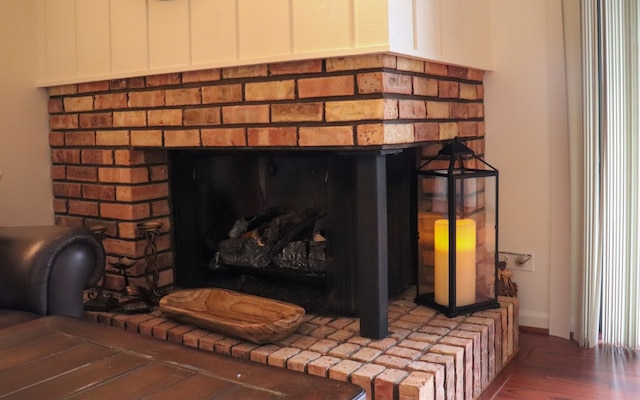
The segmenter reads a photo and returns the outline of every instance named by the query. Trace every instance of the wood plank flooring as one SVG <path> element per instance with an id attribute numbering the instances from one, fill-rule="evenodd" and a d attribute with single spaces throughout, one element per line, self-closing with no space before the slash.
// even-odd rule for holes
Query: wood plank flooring
<path id="1" fill-rule="evenodd" d="M 169 343 L 87 321 L 58 316 L 40 318 L 12 327 L 0 329 L 0 399 L 24 400 L 41 399 L 179 399 L 278 399 L 365 399 L 365 392 L 357 385 L 308 375 L 197 350 L 173 343 Z"/>
<path id="2" fill-rule="evenodd" d="M 640 399 L 640 354 L 621 351 L 611 351 L 604 348 L 584 349 L 580 348 L 577 343 L 555 337 L 520 331 L 520 351 L 481 396 L 477 400 L 523 400 L 530 399 L 543 400 L 548 399 L 615 400 Z"/>

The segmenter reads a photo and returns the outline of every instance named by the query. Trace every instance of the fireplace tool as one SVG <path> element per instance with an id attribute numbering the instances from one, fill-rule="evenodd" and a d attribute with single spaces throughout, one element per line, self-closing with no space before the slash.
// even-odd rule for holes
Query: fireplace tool
<path id="1" fill-rule="evenodd" d="M 151 291 L 151 301 L 157 305 L 161 297 L 165 295 L 164 289 L 158 287 L 159 275 L 159 271 L 156 264 L 157 257 L 156 236 L 160 233 L 161 223 L 159 222 L 146 222 L 137 224 L 138 229 L 140 230 L 146 240 L 145 253 L 144 257 L 147 264 L 144 273 L 144 277 Z"/>
<path id="2" fill-rule="evenodd" d="M 104 293 L 103 288 L 106 282 L 106 273 L 103 269 L 101 277 L 96 284 L 87 291 L 88 300 L 83 304 L 86 311 L 98 311 L 107 312 L 118 308 L 118 300 L 109 293 Z M 88 228 L 96 237 L 96 238 L 102 242 L 104 240 L 107 227 L 103 225 L 95 225 Z"/>

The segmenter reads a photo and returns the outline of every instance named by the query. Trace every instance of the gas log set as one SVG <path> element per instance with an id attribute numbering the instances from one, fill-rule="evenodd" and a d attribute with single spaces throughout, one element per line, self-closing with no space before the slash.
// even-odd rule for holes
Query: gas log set
<path id="1" fill-rule="evenodd" d="M 241 266 L 259 268 L 278 268 L 295 273 L 324 276 L 327 261 L 326 248 L 328 243 L 318 226 L 323 214 L 318 208 L 310 208 L 300 213 L 296 212 L 281 212 L 276 208 L 272 208 L 260 215 L 243 217 L 235 222 L 234 226 L 229 232 L 229 238 L 221 241 L 217 250 L 214 265 Z"/>

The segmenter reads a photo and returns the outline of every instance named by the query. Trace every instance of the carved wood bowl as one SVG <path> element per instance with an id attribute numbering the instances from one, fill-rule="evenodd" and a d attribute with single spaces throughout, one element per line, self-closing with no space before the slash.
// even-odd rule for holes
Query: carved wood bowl
<path id="1" fill-rule="evenodd" d="M 177 291 L 163 297 L 159 303 L 161 312 L 169 318 L 228 335 L 234 336 L 257 344 L 272 343 L 280 340 L 292 334 L 302 323 L 305 312 L 304 308 L 292 304 L 224 289 L 209 288 L 201 289 L 186 289 Z"/>

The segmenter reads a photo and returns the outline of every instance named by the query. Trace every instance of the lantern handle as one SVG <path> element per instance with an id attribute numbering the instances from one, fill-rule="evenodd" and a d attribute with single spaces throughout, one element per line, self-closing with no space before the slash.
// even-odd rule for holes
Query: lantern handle
<path id="1" fill-rule="evenodd" d="M 498 170 L 482 158 L 477 156 L 473 150 L 469 148 L 461 138 L 455 136 L 455 138 L 447 141 L 439 152 L 434 156 L 430 158 L 419 166 L 418 170 L 422 169 L 427 165 L 436 159 L 443 156 L 447 159 L 449 159 L 455 162 L 456 160 L 460 163 L 460 167 L 464 168 L 462 160 L 462 156 L 469 155 L 481 162 L 495 172 Z"/>
<path id="2" fill-rule="evenodd" d="M 468 147 L 463 142 L 458 136 L 456 138 L 446 141 L 443 146 L 436 155 L 432 157 L 422 164 L 420 166 L 418 169 L 421 169 L 434 160 L 440 157 L 445 156 L 444 158 L 449 159 L 454 161 L 458 160 L 462 166 L 462 155 L 475 155 L 475 153 Z"/>
<path id="3" fill-rule="evenodd" d="M 438 153 L 438 155 L 445 155 L 451 157 L 459 157 L 463 155 L 475 155 L 474 151 L 467 147 L 463 141 L 457 137 L 448 142 Z"/>

